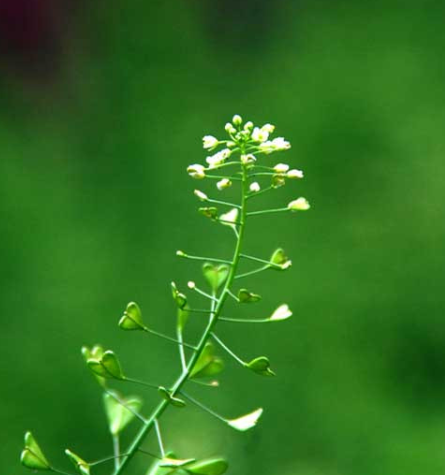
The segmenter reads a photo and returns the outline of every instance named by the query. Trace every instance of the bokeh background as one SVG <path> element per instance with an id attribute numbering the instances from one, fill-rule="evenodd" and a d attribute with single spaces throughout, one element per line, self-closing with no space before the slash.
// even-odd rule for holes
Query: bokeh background
<path id="1" fill-rule="evenodd" d="M 445 4 L 436 0 L 378 1 L 277 0 L 270 2 L 224 0 L 102 1 L 0 0 L 0 210 L 1 216 L 0 473 L 27 474 L 18 461 L 24 431 L 32 429 L 54 463 L 70 470 L 61 449 L 69 447 L 91 461 L 111 453 L 99 390 L 80 357 L 80 346 L 98 342 L 117 351 L 128 373 L 143 379 L 170 383 L 178 370 L 177 349 L 145 335 L 122 333 L 116 324 L 127 301 L 136 300 L 156 329 L 171 333 L 175 316 L 168 283 L 174 278 L 182 287 L 190 278 L 202 283 L 199 267 L 175 258 L 175 250 L 229 256 L 233 243 L 230 233 L 198 215 L 193 189 L 198 185 L 185 174 L 186 165 L 205 160 L 200 138 L 207 133 L 221 136 L 224 124 L 235 112 L 259 124 L 271 121 L 293 145 L 291 151 L 265 159 L 286 162 L 305 171 L 305 180 L 290 183 L 261 205 L 279 206 L 302 194 L 312 202 L 310 213 L 272 217 L 252 222 L 247 242 L 250 251 L 266 257 L 280 244 L 295 262 L 290 272 L 265 274 L 251 279 L 248 286 L 264 296 L 255 313 L 262 317 L 284 300 L 295 310 L 293 320 L 269 327 L 221 326 L 220 335 L 245 358 L 268 354 L 278 375 L 275 379 L 260 378 L 228 362 L 219 392 L 193 386 L 190 391 L 223 413 L 234 417 L 261 405 L 267 409 L 257 431 L 237 435 L 192 408 L 168 412 L 163 426 L 168 445 L 183 456 L 228 455 L 232 475 L 434 475 L 445 472 L 444 186 L 445 118 Z M 128 474 L 145 474 L 149 460 L 140 455 Z M 127 390 L 146 396 L 146 413 L 158 397 L 133 386 Z M 212 184 L 199 182 L 202 191 L 211 192 Z M 93 471 L 108 474 L 107 466 Z"/>

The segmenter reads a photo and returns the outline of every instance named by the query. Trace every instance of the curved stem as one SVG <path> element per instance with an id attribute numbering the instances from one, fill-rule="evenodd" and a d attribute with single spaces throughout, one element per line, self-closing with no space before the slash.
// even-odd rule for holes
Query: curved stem
<path id="1" fill-rule="evenodd" d="M 170 389 L 172 396 L 177 395 L 190 377 L 191 373 L 201 354 L 218 320 L 225 302 L 229 294 L 230 288 L 235 278 L 241 255 L 246 221 L 247 215 L 246 204 L 248 192 L 248 184 L 247 167 L 241 164 L 242 169 L 241 188 L 241 206 L 239 220 L 239 226 L 236 244 L 228 277 L 218 299 L 212 299 L 211 311 L 209 321 L 204 331 L 196 350 L 191 356 L 186 369 L 178 378 Z M 169 405 L 169 401 L 163 399 L 157 406 L 152 413 L 129 447 L 128 453 L 122 460 L 118 468 L 114 470 L 113 475 L 120 475 L 137 452 L 145 438 L 153 428 L 156 420 L 160 418 Z"/>

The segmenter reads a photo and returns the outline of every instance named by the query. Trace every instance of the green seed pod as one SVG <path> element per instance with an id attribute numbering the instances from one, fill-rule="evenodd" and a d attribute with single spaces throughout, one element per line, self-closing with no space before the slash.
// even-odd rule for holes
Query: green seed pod
<path id="1" fill-rule="evenodd" d="M 71 461 L 80 475 L 90 475 L 90 465 L 77 455 L 68 449 L 64 450 L 67 456 Z"/>
<path id="2" fill-rule="evenodd" d="M 146 330 L 146 327 L 143 322 L 142 318 L 142 314 L 140 309 L 138 305 L 134 302 L 130 302 L 127 306 L 125 311 L 118 324 L 121 329 L 126 330 Z"/>
<path id="3" fill-rule="evenodd" d="M 31 432 L 27 432 L 24 439 L 25 447 L 21 454 L 21 461 L 22 465 L 29 469 L 36 470 L 51 470 L 50 464 L 46 458 L 43 453 Z"/>
<path id="4" fill-rule="evenodd" d="M 210 286 L 212 290 L 216 292 L 226 280 L 229 274 L 230 268 L 228 265 L 222 264 L 218 266 L 214 265 L 210 263 L 205 263 L 202 268 L 203 274 Z"/>
<path id="5" fill-rule="evenodd" d="M 270 368 L 270 363 L 267 357 L 265 357 L 261 356 L 254 359 L 248 363 L 247 362 L 246 367 L 258 374 L 265 376 L 275 376 L 275 374 Z"/>

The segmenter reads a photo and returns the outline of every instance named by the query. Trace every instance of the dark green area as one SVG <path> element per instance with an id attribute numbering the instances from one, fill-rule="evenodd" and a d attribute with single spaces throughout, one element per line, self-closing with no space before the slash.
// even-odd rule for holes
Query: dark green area
<path id="1" fill-rule="evenodd" d="M 32 429 L 49 459 L 70 470 L 62 450 L 68 447 L 89 461 L 109 455 L 111 448 L 100 392 L 81 359 L 80 346 L 98 342 L 117 352 L 127 373 L 168 386 L 176 375 L 179 361 L 176 348 L 147 335 L 121 332 L 116 325 L 128 301 L 138 301 L 146 320 L 163 333 L 173 331 L 174 309 L 169 282 L 174 279 L 183 289 L 190 278 L 202 283 L 198 265 L 177 259 L 174 251 L 230 256 L 232 235 L 196 213 L 199 204 L 191 192 L 198 185 L 185 174 L 187 164 L 205 161 L 200 136 L 209 133 L 221 136 L 224 124 L 235 112 L 257 123 L 272 122 L 293 145 L 291 151 L 264 160 L 283 161 L 305 171 L 305 180 L 291 183 L 261 203 L 277 207 L 301 195 L 313 204 L 310 213 L 258 218 L 247 232 L 249 252 L 267 256 L 280 245 L 295 263 L 288 273 L 271 272 L 247 281 L 249 289 L 264 296 L 256 306 L 260 318 L 284 301 L 294 310 L 293 320 L 265 327 L 221 326 L 220 336 L 247 359 L 267 354 L 278 377 L 262 378 L 229 362 L 219 392 L 191 386 L 190 391 L 229 416 L 237 416 L 262 405 L 266 411 L 256 431 L 237 434 L 193 409 L 170 409 L 163 424 L 168 446 L 184 458 L 228 455 L 233 475 L 433 475 L 445 472 L 444 188 L 445 120 L 445 6 L 438 1 L 386 2 L 248 2 L 252 9 L 223 3 L 171 0 L 155 2 L 132 1 L 127 3 L 109 2 L 79 9 L 60 75 L 47 86 L 18 78 L 4 66 L 0 94 L 1 331 L 0 342 L 0 473 L 26 474 L 18 461 L 24 432 Z M 128 474 L 142 474 L 150 460 L 141 455 Z M 145 412 L 160 398 L 147 390 Z M 211 184 L 198 182 L 201 190 L 211 192 Z"/>

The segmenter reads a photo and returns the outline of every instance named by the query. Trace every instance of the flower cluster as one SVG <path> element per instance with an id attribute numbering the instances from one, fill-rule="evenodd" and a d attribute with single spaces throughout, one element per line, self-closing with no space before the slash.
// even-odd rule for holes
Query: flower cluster
<path id="1" fill-rule="evenodd" d="M 271 137 L 275 130 L 275 126 L 269 123 L 259 126 L 255 126 L 252 121 L 243 122 L 241 116 L 235 115 L 231 122 L 227 123 L 224 128 L 228 137 L 220 139 L 212 135 L 204 135 L 203 140 L 203 149 L 214 153 L 206 157 L 206 165 L 192 164 L 186 170 L 192 178 L 201 180 L 207 178 L 216 180 L 216 188 L 220 192 L 232 186 L 233 182 L 239 180 L 244 167 L 249 173 L 248 191 L 252 195 L 279 188 L 286 184 L 286 180 L 295 180 L 302 179 L 304 175 L 302 170 L 295 168 L 291 168 L 288 164 L 279 162 L 271 165 L 268 158 L 262 163 L 257 159 L 261 155 L 270 155 L 274 153 L 289 150 L 292 144 L 283 137 Z M 309 204 L 305 198 L 298 198 L 290 203 L 285 209 L 292 211 L 301 211 L 309 209 Z M 196 196 L 202 201 L 218 203 L 199 190 L 195 190 Z M 205 214 L 213 219 L 217 218 L 216 208 L 212 207 L 209 214 L 207 207 Z M 221 176 L 214 174 L 224 169 L 232 171 L 237 168 L 236 172 Z"/>

